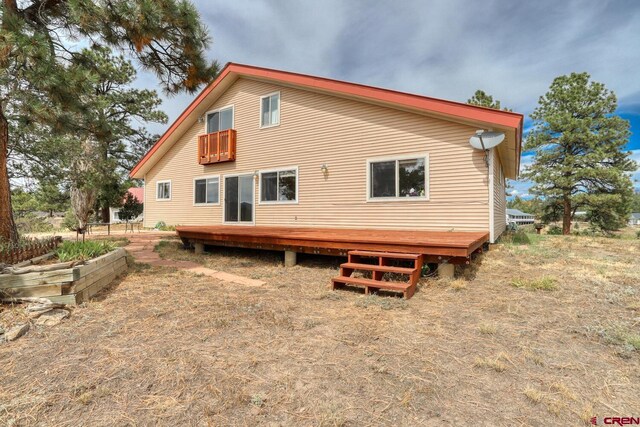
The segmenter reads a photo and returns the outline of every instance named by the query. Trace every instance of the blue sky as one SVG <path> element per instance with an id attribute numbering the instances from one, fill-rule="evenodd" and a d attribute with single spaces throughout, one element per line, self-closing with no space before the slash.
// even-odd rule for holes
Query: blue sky
<path id="1" fill-rule="evenodd" d="M 620 115 L 631 122 L 633 135 L 628 147 L 636 161 L 640 159 L 640 1 L 582 0 L 520 2 L 508 0 L 459 1 L 455 0 L 398 0 L 392 1 L 370 0 L 236 0 L 230 1 L 194 1 L 214 40 L 207 55 L 223 64 L 230 61 L 311 74 L 464 102 L 478 89 L 484 90 L 515 111 L 528 115 L 533 111 L 540 96 L 545 93 L 554 77 L 572 72 L 589 72 L 593 79 L 604 83 L 618 95 Z M 172 122 L 194 97 L 183 94 L 164 100 L 163 107 Z M 153 88 L 158 86 L 154 76 L 140 72 L 138 86 Z M 518 194 L 527 194 L 528 182 L 515 185 Z M 162 132 L 167 126 L 151 126 L 152 131 Z M 524 155 L 523 164 L 531 163 L 531 156 Z M 640 180 L 640 171 L 636 171 L 635 178 Z"/>

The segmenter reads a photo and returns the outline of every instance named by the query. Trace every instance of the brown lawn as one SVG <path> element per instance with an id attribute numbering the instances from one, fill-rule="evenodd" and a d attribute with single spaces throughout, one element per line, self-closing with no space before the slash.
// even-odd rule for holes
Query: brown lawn
<path id="1" fill-rule="evenodd" d="M 451 283 L 425 278 L 412 300 L 327 289 L 330 278 L 336 274 L 337 259 L 302 256 L 297 267 L 284 269 L 279 254 L 225 249 L 200 257 L 182 250 L 176 241 L 164 243 L 159 250 L 164 257 L 196 260 L 212 268 L 267 281 L 262 287 L 245 287 L 167 269 L 136 266 L 129 275 L 88 305 L 74 309 L 71 318 L 52 328 L 33 328 L 24 338 L 0 345 L 0 425 L 112 426 L 137 425 L 317 425 L 321 426 L 402 425 L 586 425 L 592 415 L 640 416 L 640 240 L 547 236 L 531 245 L 501 244 Z M 5 326 L 19 320 L 21 309 L 4 307 L 0 319 Z"/>

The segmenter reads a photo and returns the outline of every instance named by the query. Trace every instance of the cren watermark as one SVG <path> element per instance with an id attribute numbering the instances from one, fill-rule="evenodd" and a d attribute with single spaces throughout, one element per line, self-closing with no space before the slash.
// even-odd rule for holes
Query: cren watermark
<path id="1" fill-rule="evenodd" d="M 615 425 L 619 426 L 634 425 L 640 425 L 640 417 L 597 417 L 595 416 L 590 419 L 592 425 Z"/>

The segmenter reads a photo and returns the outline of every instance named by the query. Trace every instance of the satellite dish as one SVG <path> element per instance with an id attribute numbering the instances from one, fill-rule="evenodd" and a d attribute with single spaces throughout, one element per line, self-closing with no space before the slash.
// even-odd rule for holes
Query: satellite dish
<path id="1" fill-rule="evenodd" d="M 505 138 L 505 134 L 501 132 L 497 132 L 478 130 L 475 135 L 470 138 L 469 142 L 471 146 L 475 149 L 482 150 L 488 150 L 500 144 Z"/>

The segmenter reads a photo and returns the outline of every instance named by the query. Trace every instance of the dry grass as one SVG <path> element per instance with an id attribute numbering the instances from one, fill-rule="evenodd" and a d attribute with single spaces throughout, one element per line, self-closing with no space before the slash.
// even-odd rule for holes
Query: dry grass
<path id="1" fill-rule="evenodd" d="M 266 281 L 263 287 L 243 287 L 169 269 L 136 267 L 126 278 L 85 306 L 74 309 L 71 318 L 55 328 L 35 328 L 18 341 L 0 345 L 3 374 L 0 378 L 0 425 L 110 426 L 115 425 L 366 425 L 578 425 L 596 414 L 632 414 L 640 405 L 640 352 L 637 347 L 640 288 L 639 242 L 625 239 L 544 236 L 527 245 L 505 244 L 485 254 L 481 262 L 463 273 L 466 279 L 446 282 L 424 278 L 415 296 L 408 301 L 394 297 L 328 290 L 329 279 L 337 273 L 338 259 L 302 256 L 297 267 L 284 269 L 280 253 L 220 249 L 202 257 L 181 250 L 176 242 L 164 243 L 159 249 L 164 257 L 196 260 L 212 268 Z M 549 277 L 558 285 L 553 292 L 534 292 L 511 285 L 519 277 L 532 282 Z M 4 327 L 24 320 L 20 308 L 2 307 L 0 322 Z"/>
<path id="2" fill-rule="evenodd" d="M 519 278 L 513 279 L 511 283 L 514 287 L 518 288 L 522 288 L 530 290 L 535 290 L 552 291 L 557 288 L 557 282 L 554 278 L 550 277 L 543 277 L 536 279 L 529 279 Z"/>
<path id="3" fill-rule="evenodd" d="M 484 323 L 479 325 L 478 329 L 480 333 L 487 335 L 492 335 L 496 333 L 497 331 L 497 325 L 493 324 Z"/>

